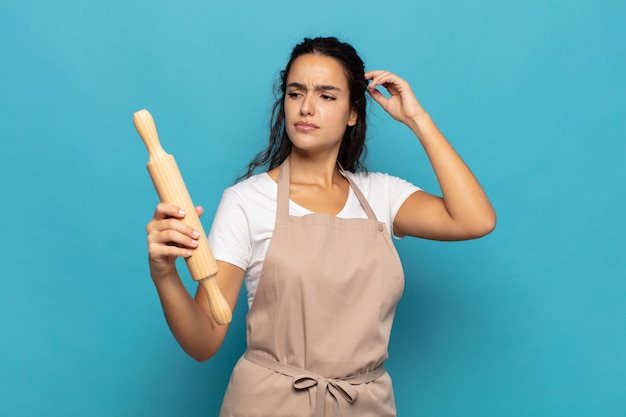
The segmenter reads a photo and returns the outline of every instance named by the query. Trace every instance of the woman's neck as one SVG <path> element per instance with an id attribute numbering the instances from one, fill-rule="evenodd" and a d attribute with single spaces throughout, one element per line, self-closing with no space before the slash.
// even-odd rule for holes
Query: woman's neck
<path id="1" fill-rule="evenodd" d="M 337 154 L 327 155 L 318 155 L 304 154 L 293 149 L 289 157 L 290 169 L 290 183 L 295 184 L 307 184 L 316 185 L 322 188 L 330 188 L 338 182 L 342 182 L 343 178 L 339 172 L 337 164 Z"/>

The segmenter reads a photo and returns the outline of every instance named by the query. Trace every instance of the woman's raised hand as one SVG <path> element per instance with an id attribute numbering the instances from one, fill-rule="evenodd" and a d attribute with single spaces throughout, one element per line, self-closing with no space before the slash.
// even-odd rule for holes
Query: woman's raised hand
<path id="1" fill-rule="evenodd" d="M 380 70 L 373 70 L 366 73 L 365 78 L 370 81 L 368 87 L 368 91 L 371 97 L 388 113 L 395 119 L 410 126 L 418 118 L 425 113 L 408 83 L 404 80 L 391 72 Z M 380 91 L 375 88 L 380 85 L 388 91 L 390 97 L 387 97 Z"/>
<path id="2" fill-rule="evenodd" d="M 169 204 L 159 203 L 150 222 L 146 226 L 148 246 L 149 262 L 151 275 L 154 280 L 164 279 L 169 277 L 176 271 L 175 262 L 177 257 L 189 257 L 198 243 L 199 232 L 180 221 L 185 217 L 185 212 L 179 208 Z M 203 210 L 200 206 L 195 208 L 199 216 L 202 214 Z"/>

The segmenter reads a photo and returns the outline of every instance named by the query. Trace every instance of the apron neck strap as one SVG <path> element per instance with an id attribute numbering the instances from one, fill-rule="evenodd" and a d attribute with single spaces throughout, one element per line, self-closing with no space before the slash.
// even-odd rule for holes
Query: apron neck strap
<path id="1" fill-rule="evenodd" d="M 280 166 L 279 171 L 277 183 L 278 184 L 277 197 L 277 215 L 289 215 L 289 195 L 290 173 L 289 157 L 287 157 Z"/>
<path id="2" fill-rule="evenodd" d="M 373 220 L 377 220 L 377 219 L 373 210 L 364 196 L 360 190 L 356 185 L 350 178 L 346 173 L 346 172 L 338 162 L 340 172 L 348 181 L 357 198 L 367 215 L 369 219 Z"/>

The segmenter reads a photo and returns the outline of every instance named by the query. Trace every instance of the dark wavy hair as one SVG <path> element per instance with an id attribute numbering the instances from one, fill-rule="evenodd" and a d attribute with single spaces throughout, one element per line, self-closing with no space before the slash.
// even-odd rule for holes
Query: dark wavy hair
<path id="1" fill-rule="evenodd" d="M 293 49 L 285 69 L 280 72 L 280 77 L 274 85 L 274 94 L 276 99 L 272 107 L 270 122 L 270 132 L 268 145 L 265 150 L 259 152 L 247 167 L 247 172 L 237 180 L 249 178 L 258 167 L 265 167 L 270 170 L 280 165 L 291 152 L 292 144 L 286 133 L 284 104 L 286 91 L 286 81 L 292 65 L 298 57 L 308 54 L 316 54 L 336 59 L 343 67 L 348 83 L 351 109 L 357 113 L 357 120 L 355 126 L 347 126 L 340 148 L 338 156 L 338 161 L 344 169 L 352 172 L 366 171 L 364 160 L 366 155 L 365 141 L 367 124 L 366 119 L 366 107 L 367 103 L 366 94 L 367 82 L 365 78 L 364 63 L 356 51 L 350 44 L 342 42 L 334 37 L 319 37 L 314 39 L 306 38 Z"/>

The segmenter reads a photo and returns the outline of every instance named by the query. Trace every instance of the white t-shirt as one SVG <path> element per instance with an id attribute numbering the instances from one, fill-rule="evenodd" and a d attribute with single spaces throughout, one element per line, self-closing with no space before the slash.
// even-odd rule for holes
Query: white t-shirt
<path id="1" fill-rule="evenodd" d="M 276 217 L 277 195 L 277 185 L 266 172 L 251 177 L 225 190 L 215 215 L 209 235 L 209 242 L 216 259 L 233 264 L 245 270 L 245 278 L 248 306 L 251 306 L 258 284 L 264 260 L 273 232 Z M 386 224 L 387 230 L 391 233 L 394 218 L 404 201 L 412 194 L 420 189 L 407 181 L 384 173 L 357 173 L 345 172 L 361 191 L 372 208 L 378 220 Z M 342 218 L 368 218 L 351 187 L 345 207 L 336 216 Z M 304 216 L 312 212 L 290 200 L 289 211 L 291 216 Z"/>

